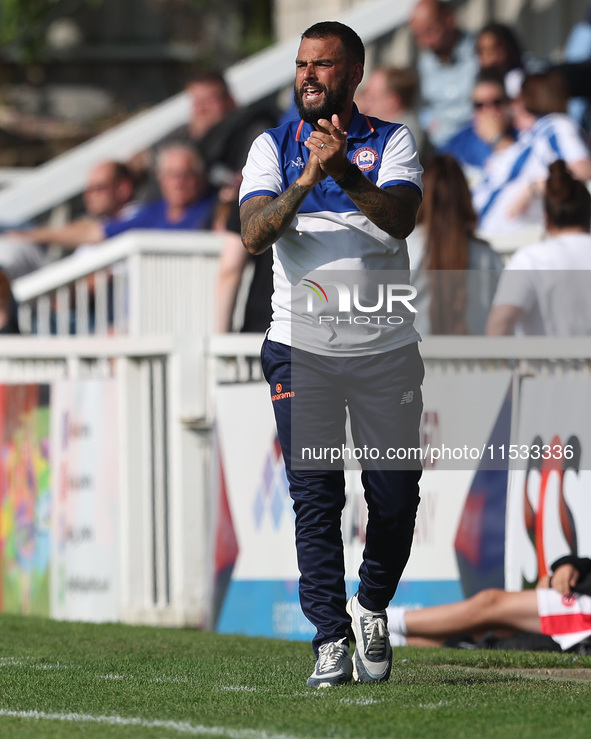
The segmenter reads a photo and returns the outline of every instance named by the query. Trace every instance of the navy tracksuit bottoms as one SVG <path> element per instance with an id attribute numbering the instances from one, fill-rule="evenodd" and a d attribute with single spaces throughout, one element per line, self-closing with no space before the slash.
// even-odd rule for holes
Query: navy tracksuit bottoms
<path id="1" fill-rule="evenodd" d="M 420 445 L 419 430 L 422 407 L 421 386 L 425 370 L 416 343 L 388 352 L 359 357 L 319 356 L 266 339 L 261 350 L 263 372 L 270 386 L 277 427 L 296 517 L 296 543 L 300 580 L 300 601 L 303 612 L 317 630 L 312 646 L 317 654 L 320 644 L 347 636 L 350 620 L 345 609 L 346 601 L 341 516 L 345 501 L 344 462 L 330 451 L 342 449 L 345 442 L 346 408 L 349 412 L 354 450 L 360 456 L 361 476 L 368 512 L 365 547 L 360 571 L 359 602 L 370 610 L 384 610 L 391 600 L 409 556 L 419 500 L 420 457 L 416 452 Z"/>

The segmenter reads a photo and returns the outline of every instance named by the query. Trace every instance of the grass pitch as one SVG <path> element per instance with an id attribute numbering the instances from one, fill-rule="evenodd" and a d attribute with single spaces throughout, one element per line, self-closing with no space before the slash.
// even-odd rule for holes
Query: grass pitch
<path id="1" fill-rule="evenodd" d="M 0 616 L 0 734 L 1 738 L 90 737 L 172 738 L 190 736 L 236 739 L 310 739 L 465 738 L 591 737 L 591 658 L 567 654 L 396 648 L 391 679 L 386 684 L 346 686 L 321 690 L 307 688 L 305 682 L 314 665 L 310 646 L 305 643 L 217 635 L 186 630 L 57 622 L 33 617 Z"/>

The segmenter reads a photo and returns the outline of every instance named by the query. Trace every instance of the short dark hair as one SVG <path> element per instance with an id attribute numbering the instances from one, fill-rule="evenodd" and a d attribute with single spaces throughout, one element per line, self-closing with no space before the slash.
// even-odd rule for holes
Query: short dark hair
<path id="1" fill-rule="evenodd" d="M 557 160 L 549 166 L 549 174 L 546 184 L 544 204 L 549 223 L 558 228 L 580 227 L 586 231 L 590 231 L 591 221 L 591 196 L 585 184 L 573 177 L 564 160 Z"/>
<path id="2" fill-rule="evenodd" d="M 135 187 L 135 176 L 129 166 L 116 160 L 113 164 L 113 169 L 114 179 L 117 183 L 123 180 L 130 180 Z"/>
<path id="3" fill-rule="evenodd" d="M 505 80 L 503 71 L 497 67 L 489 67 L 491 68 L 481 69 L 476 78 L 474 84 L 474 86 L 481 83 L 496 84 L 503 88 L 505 91 Z"/>
<path id="4" fill-rule="evenodd" d="M 567 113 L 568 91 L 565 76 L 560 72 L 552 69 L 546 72 L 528 75 L 524 79 L 521 90 L 521 97 L 524 106 L 529 113 L 538 117 L 552 113 Z"/>
<path id="5" fill-rule="evenodd" d="M 205 70 L 201 69 L 193 73 L 187 84 L 187 88 L 194 84 L 209 84 L 218 86 L 226 96 L 230 96 L 231 93 L 223 73 L 216 70 L 207 69 Z"/>
<path id="6" fill-rule="evenodd" d="M 481 28 L 477 35 L 476 44 L 479 38 L 483 35 L 489 34 L 495 37 L 497 41 L 504 49 L 507 56 L 506 71 L 517 68 L 522 68 L 522 50 L 520 42 L 512 29 L 508 25 L 493 21 L 491 21 Z"/>
<path id="7" fill-rule="evenodd" d="M 361 63 L 363 66 L 365 62 L 365 50 L 363 42 L 355 31 L 346 25 L 336 21 L 325 21 L 314 24 L 310 27 L 302 34 L 301 39 L 323 39 L 329 37 L 335 37 L 339 38 L 346 53 L 354 63 Z"/>

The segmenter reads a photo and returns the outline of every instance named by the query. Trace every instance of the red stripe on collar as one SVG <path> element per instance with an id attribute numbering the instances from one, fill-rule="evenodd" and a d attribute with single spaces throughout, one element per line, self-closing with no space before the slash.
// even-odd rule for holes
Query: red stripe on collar
<path id="1" fill-rule="evenodd" d="M 302 119 L 300 122 L 296 133 L 295 140 L 299 142 L 300 140 L 300 135 L 304 124 L 304 120 Z"/>

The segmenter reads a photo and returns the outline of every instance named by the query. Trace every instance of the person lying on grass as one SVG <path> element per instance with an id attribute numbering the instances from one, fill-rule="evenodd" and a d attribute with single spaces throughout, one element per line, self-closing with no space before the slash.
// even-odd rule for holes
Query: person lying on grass
<path id="1" fill-rule="evenodd" d="M 549 635 L 565 651 L 591 635 L 591 559 L 568 555 L 557 560 L 552 566 L 552 575 L 541 580 L 536 589 L 510 592 L 499 589 L 486 589 L 464 601 L 410 611 L 401 607 L 391 607 L 387 609 L 390 638 L 392 646 L 442 646 L 450 637 L 467 634 L 476 635 L 492 630 L 518 631 Z"/>

